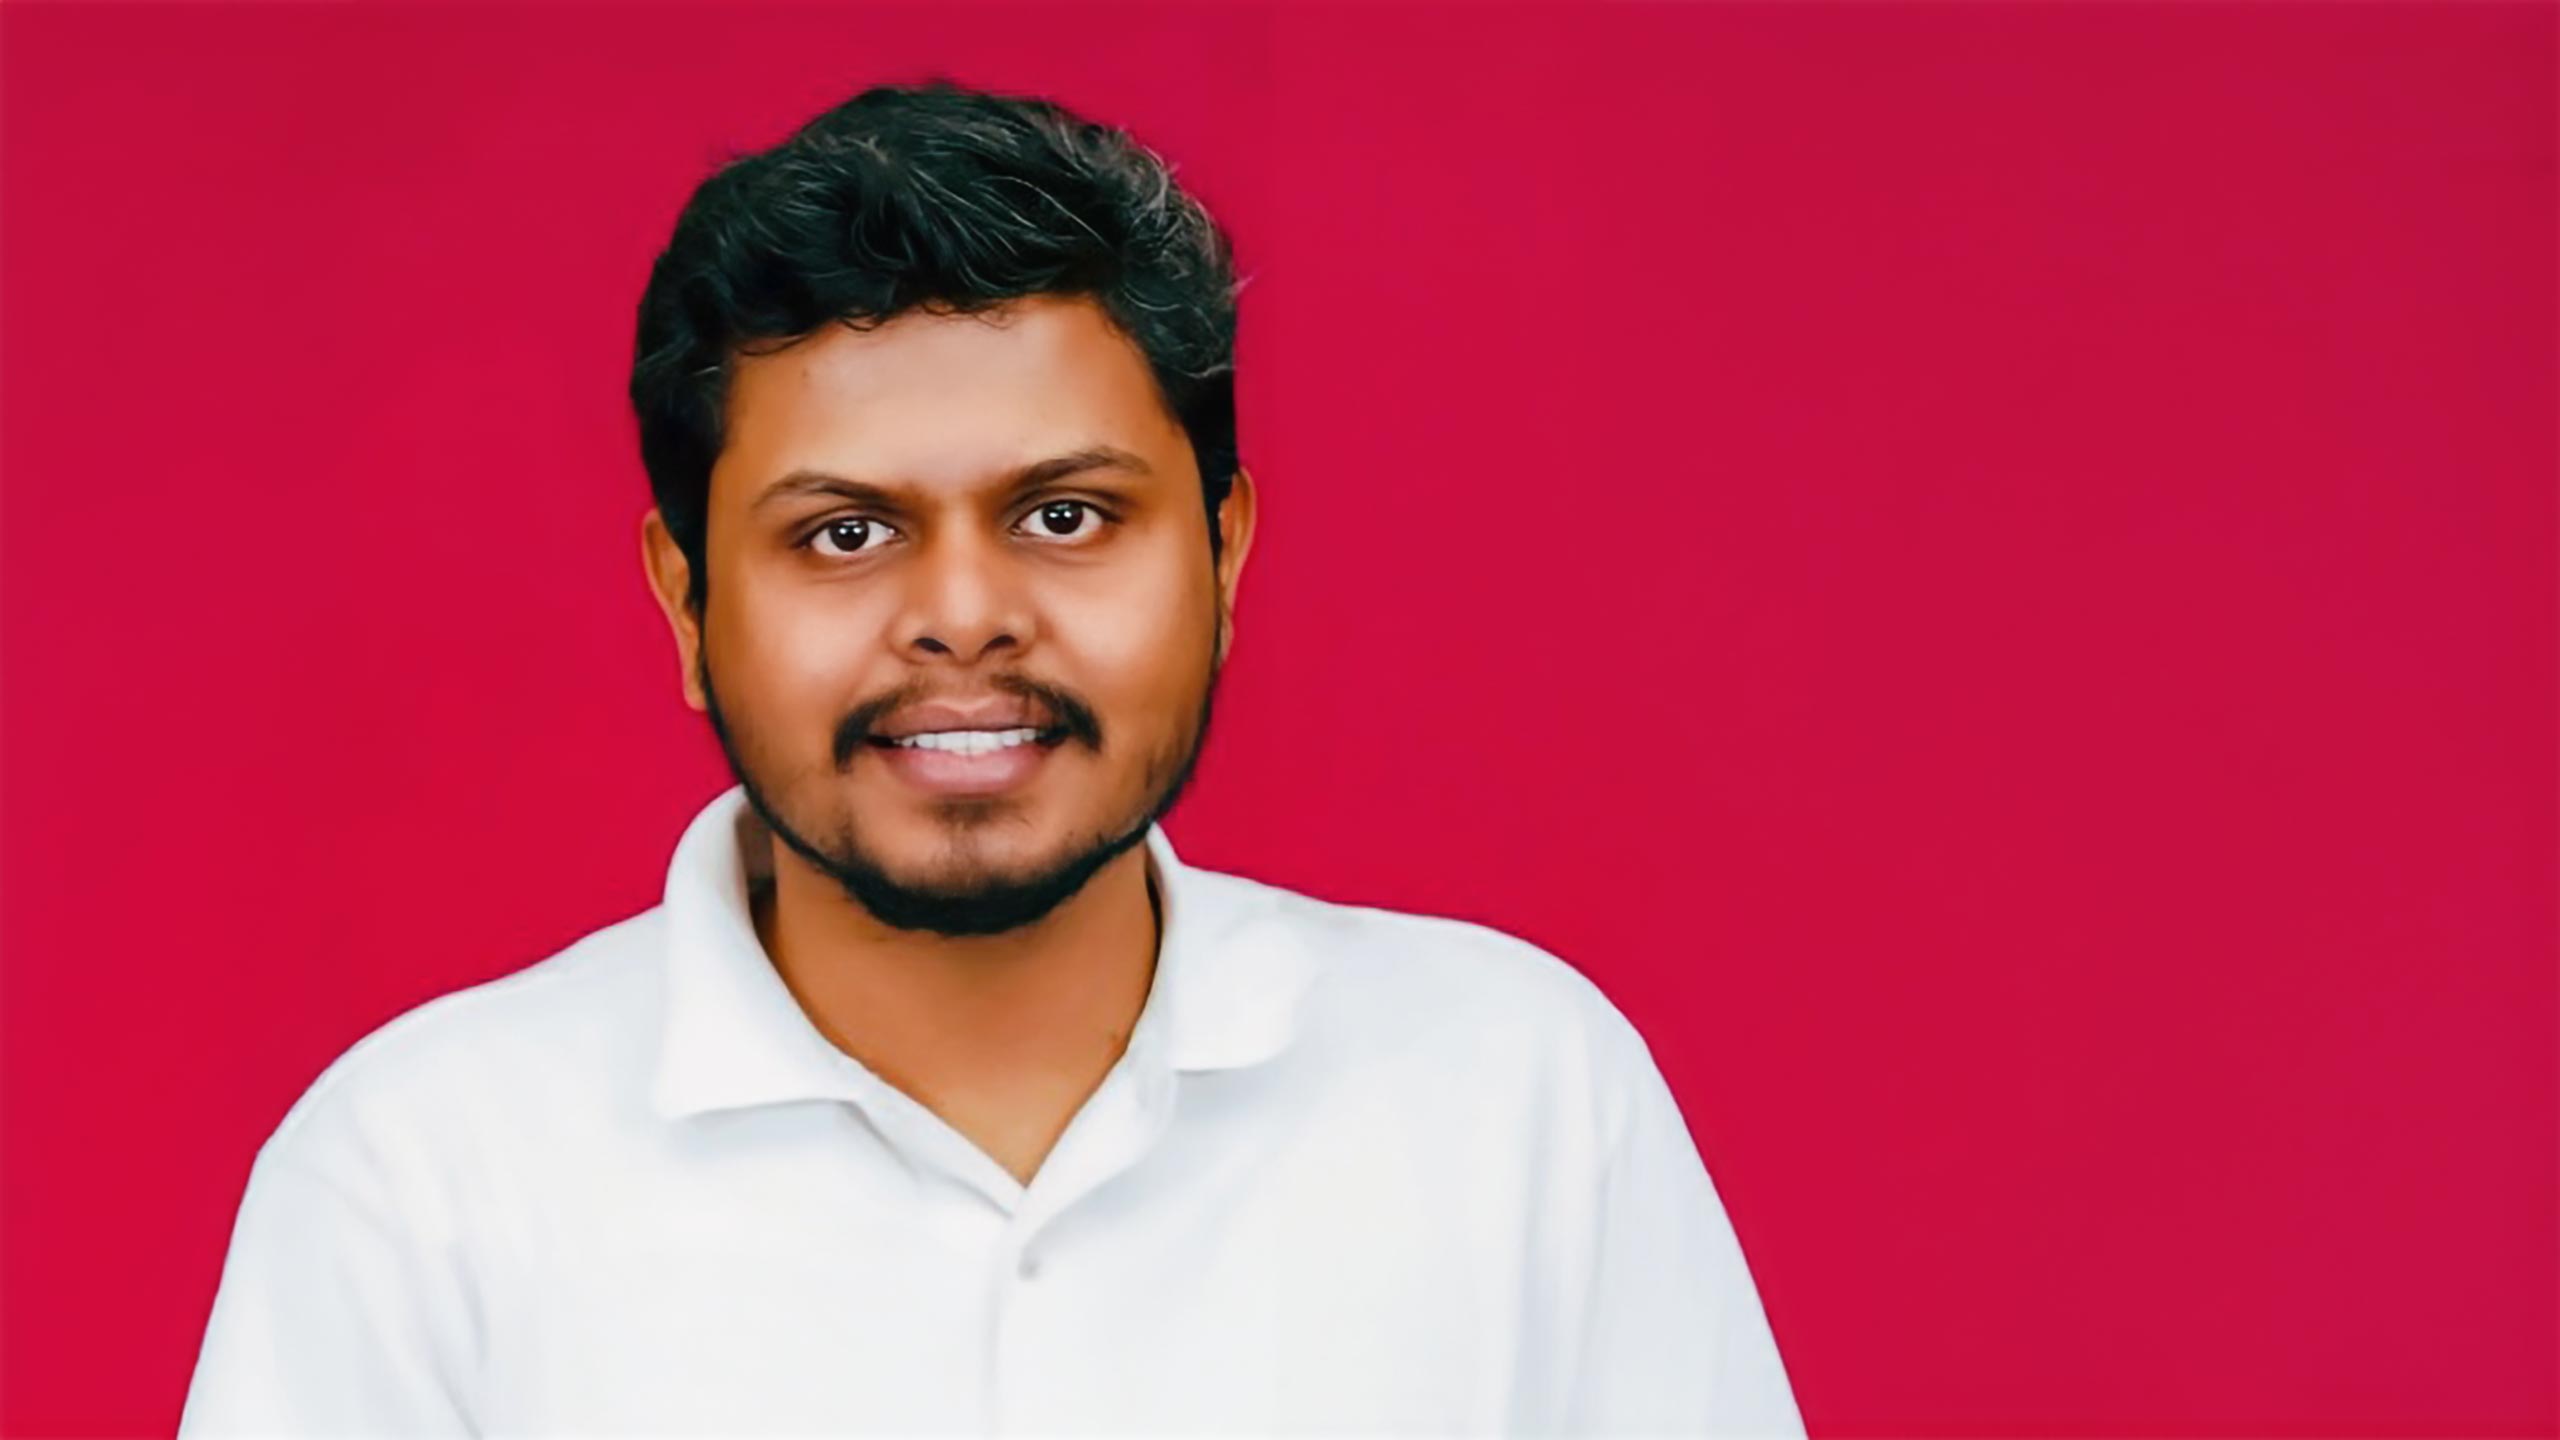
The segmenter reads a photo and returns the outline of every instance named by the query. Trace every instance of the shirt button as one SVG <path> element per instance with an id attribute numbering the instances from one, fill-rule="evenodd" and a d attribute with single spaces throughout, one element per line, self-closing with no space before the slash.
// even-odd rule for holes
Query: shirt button
<path id="1" fill-rule="evenodd" d="M 1040 1262 L 1035 1256 L 1025 1252 L 1018 1261 L 1017 1272 L 1023 1280 L 1033 1280 L 1038 1278 L 1041 1269 Z"/>

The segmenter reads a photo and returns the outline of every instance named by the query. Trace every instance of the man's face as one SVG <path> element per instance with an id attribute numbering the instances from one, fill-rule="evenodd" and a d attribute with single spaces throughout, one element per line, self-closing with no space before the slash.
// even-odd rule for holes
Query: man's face
<path id="1" fill-rule="evenodd" d="M 1045 916 L 1172 806 L 1200 753 L 1253 518 L 1252 482 L 1241 475 L 1220 514 L 1224 551 L 1213 566 L 1199 477 L 1188 440 L 1159 397 L 1141 351 L 1089 300 L 1039 295 L 975 317 L 912 311 L 867 332 L 830 324 L 784 352 L 739 360 L 709 494 L 704 614 L 685 608 L 685 563 L 652 510 L 644 526 L 644 558 L 679 643 L 689 703 L 706 712 L 750 801 L 780 839 L 888 926 L 949 935 L 999 934 Z M 1047 733 L 1034 748 L 981 757 L 882 748 L 884 732 L 914 728 L 916 705 L 1021 703 Z"/>

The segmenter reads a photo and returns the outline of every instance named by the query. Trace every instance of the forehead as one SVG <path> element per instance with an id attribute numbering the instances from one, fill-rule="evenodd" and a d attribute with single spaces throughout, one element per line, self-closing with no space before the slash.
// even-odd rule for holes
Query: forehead
<path id="1" fill-rule="evenodd" d="M 1165 474 L 1186 449 L 1179 425 L 1165 408 L 1142 352 L 1090 298 L 1034 295 L 973 316 L 910 311 L 869 330 L 830 324 L 781 352 L 738 359 L 729 393 L 725 441 L 713 473 L 714 506 L 742 506 L 765 483 L 800 467 L 879 476 L 928 490 L 971 490 L 1028 461 L 1087 446 L 1107 443 L 1138 452 Z"/>

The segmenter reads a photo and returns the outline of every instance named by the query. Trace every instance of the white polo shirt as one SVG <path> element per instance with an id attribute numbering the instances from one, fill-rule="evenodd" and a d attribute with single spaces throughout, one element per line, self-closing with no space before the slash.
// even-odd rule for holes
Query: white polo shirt
<path id="1" fill-rule="evenodd" d="M 1592 983 L 1546 950 L 1477 923 L 1330 902 L 1181 862 L 1160 826 L 1145 837 L 1164 912 L 1155 980 L 1125 1052 L 1026 1187 L 941 1119 L 824 1040 L 768 963 L 747 908 L 750 871 L 770 865 L 761 823 L 735 787 L 703 808 L 675 849 L 662 904 L 590 934 L 538 964 L 420 1005 L 356 1043 L 317 1078 L 261 1148 L 247 1183 L 181 1423 L 181 1434 L 1504 1433 L 1803 1434 L 1801 1418 L 1735 1232 L 1644 1041 Z"/>

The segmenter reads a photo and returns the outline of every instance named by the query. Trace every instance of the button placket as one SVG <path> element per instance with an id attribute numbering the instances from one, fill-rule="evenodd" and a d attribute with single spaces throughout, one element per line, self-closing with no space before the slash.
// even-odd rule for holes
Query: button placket
<path id="1" fill-rule="evenodd" d="M 991 1435 L 1011 1434 L 1025 1423 L 1024 1404 L 1036 1405 L 1041 1390 L 1039 1337 L 1047 1328 L 1034 1317 L 1043 1308 L 1042 1287 L 1035 1284 L 1045 1265 L 1038 1244 L 1036 1222 L 1026 1226 L 1017 1214 L 1008 1242 L 1011 1252 L 997 1264 L 995 1286 L 992 1345 L 985 1403 Z"/>
<path id="2" fill-rule="evenodd" d="M 998 1432 L 1053 1430 L 1061 1407 L 1088 1407 L 1086 1350 L 1097 1342 L 1088 1322 L 1077 1313 L 1083 1298 L 1073 1265 L 1057 1270 L 1057 1245 L 1078 1245 L 1077 1203 L 1140 1160 L 1163 1129 L 1169 1114 L 1167 1086 L 1144 1070 L 1151 1056 L 1141 1050 L 1134 1059 L 1116 1067 L 1059 1140 L 1010 1217 L 1010 1256 L 999 1260 L 996 1350 L 989 1408 Z"/>

